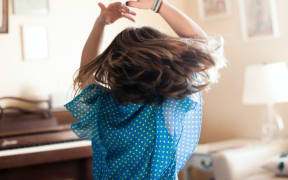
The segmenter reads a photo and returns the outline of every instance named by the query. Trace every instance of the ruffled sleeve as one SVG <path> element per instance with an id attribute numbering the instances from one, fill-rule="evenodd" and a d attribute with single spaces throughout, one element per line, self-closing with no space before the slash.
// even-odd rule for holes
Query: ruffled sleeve
<path id="1" fill-rule="evenodd" d="M 173 151 L 175 151 L 176 159 L 176 174 L 182 169 L 189 158 L 195 150 L 198 144 L 200 136 L 202 120 L 202 97 L 200 92 L 199 92 L 180 100 L 176 100 L 172 99 L 168 101 L 162 106 L 163 110 L 163 113 L 165 121 L 165 126 L 172 137 L 172 141 L 174 145 Z"/>
<path id="2" fill-rule="evenodd" d="M 93 140 L 97 141 L 98 138 L 99 140 L 98 129 L 98 123 L 97 121 L 98 119 L 101 102 L 101 96 L 105 92 L 102 86 L 98 84 L 91 84 L 82 90 L 82 92 L 69 102 L 64 105 L 65 108 L 72 113 L 73 118 L 75 118 L 78 122 L 74 123 L 74 121 L 71 125 L 71 128 L 76 135 L 80 138 L 82 139 Z"/>
<path id="3" fill-rule="evenodd" d="M 181 122 L 179 126 L 181 126 L 181 134 L 178 135 L 174 133 L 174 136 L 178 136 L 177 153 L 177 162 L 176 169 L 177 173 L 182 169 L 187 161 L 193 153 L 195 150 L 198 144 L 200 137 L 202 122 L 202 96 L 200 92 L 199 92 L 187 98 L 190 100 L 188 101 L 192 103 L 186 107 L 182 122 Z"/>

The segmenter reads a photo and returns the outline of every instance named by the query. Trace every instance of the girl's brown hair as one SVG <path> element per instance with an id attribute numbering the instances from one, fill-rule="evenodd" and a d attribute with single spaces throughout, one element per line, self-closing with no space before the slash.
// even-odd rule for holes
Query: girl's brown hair
<path id="1" fill-rule="evenodd" d="M 117 35 L 105 51 L 85 65 L 79 68 L 79 72 L 74 81 L 74 85 L 75 95 L 84 88 L 83 85 L 93 76 L 95 81 L 107 87 L 107 91 L 111 92 L 117 103 L 124 105 L 130 103 L 142 103 L 149 104 L 154 103 L 158 97 L 160 106 L 166 98 L 171 98 L 182 99 L 189 95 L 200 91 L 208 87 L 211 82 L 216 82 L 219 68 L 225 66 L 227 60 L 222 56 L 223 48 L 223 38 L 221 43 L 213 39 L 185 38 L 173 37 L 165 34 L 151 27 L 144 26 L 140 28 L 130 27 L 125 29 Z"/>

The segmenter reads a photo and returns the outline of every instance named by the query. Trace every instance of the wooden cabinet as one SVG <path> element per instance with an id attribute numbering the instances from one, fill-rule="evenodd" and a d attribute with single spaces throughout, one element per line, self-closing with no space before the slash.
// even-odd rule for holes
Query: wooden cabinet
<path id="1" fill-rule="evenodd" d="M 3 180 L 54 180 L 93 180 L 92 171 L 92 153 L 91 146 L 82 146 L 84 147 L 71 148 L 52 150 L 42 152 L 38 152 L 5 156 L 0 156 L 0 179 Z M 53 145 L 50 145 L 51 148 Z"/>
<path id="2" fill-rule="evenodd" d="M 29 166 L 25 166 L 14 168 L 4 169 L 0 170 L 0 179 L 7 180 L 93 180 L 92 173 L 92 169 L 90 164 L 92 164 L 92 159 L 90 158 L 86 158 L 88 159 L 80 159 L 56 162 L 54 163 L 41 164 Z"/>

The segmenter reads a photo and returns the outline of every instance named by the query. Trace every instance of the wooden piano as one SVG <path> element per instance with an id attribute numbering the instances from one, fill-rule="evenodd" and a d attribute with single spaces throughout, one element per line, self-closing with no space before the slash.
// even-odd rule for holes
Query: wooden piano
<path id="1" fill-rule="evenodd" d="M 59 111 L 57 112 L 53 112 L 53 116 L 49 119 L 40 119 L 32 116 L 22 116 L 12 117 L 0 120 L 0 180 L 81 180 L 92 180 L 92 153 L 91 142 L 87 140 L 81 140 L 73 133 L 70 127 L 71 122 L 76 122 L 68 111 Z"/>

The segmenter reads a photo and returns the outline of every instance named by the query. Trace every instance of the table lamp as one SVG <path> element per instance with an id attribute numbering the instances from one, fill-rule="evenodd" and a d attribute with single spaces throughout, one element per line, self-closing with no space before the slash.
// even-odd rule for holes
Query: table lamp
<path id="1" fill-rule="evenodd" d="M 267 113 L 263 120 L 262 124 L 261 133 L 261 137 L 262 141 L 269 141 L 276 138 L 282 138 L 283 128 L 284 128 L 283 121 L 280 115 L 275 112 L 273 107 L 275 103 L 288 102 L 288 71 L 287 66 L 285 62 L 276 62 L 278 63 L 266 64 L 260 64 L 249 66 L 245 69 L 244 84 L 243 103 L 248 105 L 267 104 Z"/>

